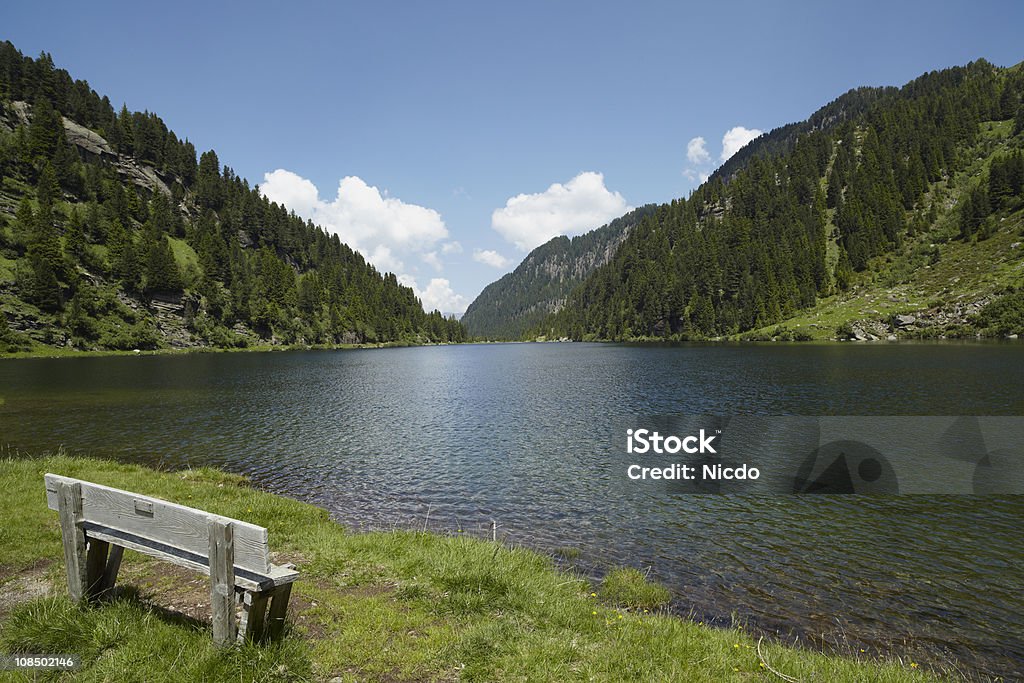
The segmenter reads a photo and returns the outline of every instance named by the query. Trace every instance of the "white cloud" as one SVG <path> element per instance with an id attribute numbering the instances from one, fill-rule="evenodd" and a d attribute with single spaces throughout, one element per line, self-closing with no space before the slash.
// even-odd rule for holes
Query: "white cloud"
<path id="1" fill-rule="evenodd" d="M 743 126 L 735 126 L 725 132 L 722 138 L 722 151 L 718 160 L 714 160 L 708 150 L 705 138 L 701 136 L 692 137 L 687 145 L 687 158 L 690 165 L 681 172 L 685 178 L 691 182 L 705 182 L 719 163 L 726 161 L 749 142 L 760 136 L 763 132 L 758 129 L 748 129 Z"/>
<path id="2" fill-rule="evenodd" d="M 317 208 L 320 203 L 317 187 L 310 181 L 283 169 L 278 169 L 264 175 L 265 182 L 260 188 L 262 193 L 269 199 L 285 206 L 297 214 L 308 218 Z"/>
<path id="3" fill-rule="evenodd" d="M 699 136 L 691 139 L 687 145 L 687 157 L 691 164 L 698 165 L 708 162 L 711 158 L 706 146 L 706 141 L 703 137 Z"/>
<path id="4" fill-rule="evenodd" d="M 455 253 L 457 254 L 463 252 L 463 248 L 459 241 L 451 241 L 443 244 L 441 248 L 441 252 L 446 255 Z"/>
<path id="5" fill-rule="evenodd" d="M 451 287 L 449 280 L 444 278 L 432 278 L 425 290 L 419 290 L 414 277 L 407 274 L 397 275 L 398 282 L 412 288 L 417 297 L 421 300 L 424 310 L 430 312 L 436 309 L 447 315 L 455 314 L 458 318 L 464 313 L 470 302 L 468 298 L 455 292 Z"/>
<path id="6" fill-rule="evenodd" d="M 443 266 L 436 251 L 432 251 L 421 255 L 421 260 L 432 267 L 439 272 L 443 271 Z"/>
<path id="7" fill-rule="evenodd" d="M 478 262 L 500 269 L 506 268 L 511 262 L 509 259 L 494 250 L 482 250 L 476 249 L 473 254 L 473 259 Z"/>
<path id="8" fill-rule="evenodd" d="M 277 202 L 320 225 L 360 252 L 381 271 L 400 272 L 404 267 L 403 257 L 415 256 L 440 270 L 440 265 L 434 245 L 449 236 L 446 225 L 437 211 L 389 196 L 355 176 L 346 176 L 340 180 L 335 198 L 329 202 L 320 198 L 318 190 L 312 182 L 290 171 L 278 169 L 265 174 L 260 190 L 269 200 Z"/>
<path id="9" fill-rule="evenodd" d="M 689 168 L 683 171 L 683 175 L 692 182 L 698 181 L 702 183 L 706 181 L 710 176 L 710 174 L 706 172 L 700 172 Z"/>
<path id="10" fill-rule="evenodd" d="M 404 263 L 392 253 L 392 251 L 387 245 L 379 244 L 368 254 L 363 255 L 382 272 L 398 272 L 404 269 Z"/>
<path id="11" fill-rule="evenodd" d="M 603 175 L 595 172 L 582 172 L 565 184 L 555 183 L 542 193 L 517 195 L 508 199 L 505 206 L 492 212 L 492 228 L 522 251 L 529 251 L 557 235 L 578 233 L 599 227 L 631 209 L 619 192 L 610 192 L 605 186 Z"/>
<path id="12" fill-rule="evenodd" d="M 763 131 L 756 129 L 748 129 L 742 126 L 735 126 L 729 130 L 723 135 L 722 142 L 722 146 L 721 161 L 726 161 L 749 142 L 763 134 Z"/>

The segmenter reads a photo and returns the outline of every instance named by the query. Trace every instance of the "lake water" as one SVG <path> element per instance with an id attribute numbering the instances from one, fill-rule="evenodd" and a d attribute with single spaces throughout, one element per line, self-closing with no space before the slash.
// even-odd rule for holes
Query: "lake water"
<path id="1" fill-rule="evenodd" d="M 672 496 L 623 485 L 614 461 L 624 439 L 618 427 L 641 415 L 1024 415 L 1024 346 L 1007 344 L 683 346 L 667 347 L 583 344 L 508 344 L 375 350 L 15 360 L 0 361 L 0 444 L 35 454 L 55 449 L 173 467 L 206 464 L 248 474 L 266 488 L 323 506 L 353 528 L 421 527 L 482 535 L 493 518 L 504 540 L 570 556 L 575 567 L 594 576 L 622 563 L 642 567 L 674 590 L 677 609 L 713 623 L 728 623 L 733 614 L 752 628 L 816 646 L 901 656 L 927 663 L 955 662 L 965 673 L 1024 678 L 1024 496 Z"/>

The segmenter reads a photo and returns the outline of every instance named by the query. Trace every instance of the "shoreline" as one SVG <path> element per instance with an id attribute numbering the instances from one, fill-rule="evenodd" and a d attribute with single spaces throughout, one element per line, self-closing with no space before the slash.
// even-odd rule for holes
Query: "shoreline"
<path id="1" fill-rule="evenodd" d="M 263 353 L 280 353 L 302 351 L 336 351 L 431 347 L 519 344 L 590 344 L 650 347 L 722 346 L 751 347 L 778 346 L 851 346 L 930 345 L 974 345 L 981 346 L 1022 344 L 1024 339 L 997 337 L 931 338 L 911 337 L 892 340 L 882 339 L 866 340 L 821 339 L 801 340 L 751 340 L 728 338 L 697 340 L 669 340 L 647 339 L 614 340 L 602 339 L 573 341 L 549 340 L 482 340 L 439 343 L 390 342 L 334 345 L 263 345 L 244 348 L 190 347 L 141 350 L 79 350 L 60 347 L 48 347 L 12 353 L 0 353 L 0 360 L 107 357 L 126 356 L 182 356 L 206 354 Z"/>
<path id="2" fill-rule="evenodd" d="M 456 669 L 489 680 L 513 677 L 553 680 L 585 673 L 601 681 L 629 676 L 655 680 L 683 676 L 688 680 L 746 680 L 767 673 L 765 665 L 798 677 L 853 681 L 879 677 L 894 681 L 933 680 L 914 663 L 886 661 L 870 656 L 826 653 L 759 640 L 740 628 L 711 627 L 670 613 L 658 597 L 658 588 L 633 569 L 619 585 L 591 585 L 579 576 L 561 569 L 539 552 L 476 539 L 410 531 L 350 533 L 319 507 L 254 488 L 247 478 L 208 468 L 163 472 L 136 465 L 59 455 L 43 458 L 5 458 L 3 472 L 9 493 L 0 507 L 24 508 L 8 528 L 0 562 L 8 570 L 0 580 L 0 596 L 31 578 L 50 583 L 49 596 L 6 609 L 0 598 L 0 651 L 25 635 L 26 621 L 46 633 L 46 623 L 33 623 L 32 608 L 64 612 L 73 620 L 103 619 L 102 613 L 122 606 L 104 606 L 81 613 L 60 596 L 64 570 L 57 522 L 38 495 L 46 470 L 165 498 L 269 527 L 272 551 L 298 562 L 301 573 L 286 646 L 317 681 L 334 676 L 341 661 L 356 666 L 357 678 L 386 678 L 411 661 L 417 669 L 403 672 L 402 678 L 436 678 Z M 210 649 L 208 625 L 190 631 L 161 624 L 171 641 L 188 640 L 190 647 Z M 167 565 L 133 558 L 127 565 L 126 580 L 146 583 Z M 164 609 L 161 599 L 180 604 L 181 595 L 156 589 L 154 599 L 130 606 L 138 610 Z M 490 646 L 480 653 L 473 643 L 485 632 Z M 105 655 L 85 665 L 102 668 Z M 194 595 L 202 598 L 204 580 Z M 376 638 L 390 643 L 382 650 Z M 131 642 L 111 647 L 131 648 Z"/>

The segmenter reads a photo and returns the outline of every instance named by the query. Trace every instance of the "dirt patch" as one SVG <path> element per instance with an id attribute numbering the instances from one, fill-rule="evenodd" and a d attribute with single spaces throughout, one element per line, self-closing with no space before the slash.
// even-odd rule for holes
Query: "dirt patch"
<path id="1" fill-rule="evenodd" d="M 303 596 L 293 589 L 289 602 L 287 618 L 287 625 L 296 628 L 303 638 L 312 641 L 323 640 L 328 633 L 324 623 L 320 620 L 310 616 L 309 612 L 319 605 L 316 601 Z"/>
<path id="2" fill-rule="evenodd" d="M 50 595 L 54 592 L 53 586 L 47 578 L 46 574 L 51 562 L 45 559 L 41 559 L 29 567 L 19 571 L 18 575 L 0 585 L 0 620 L 5 619 L 10 612 L 17 606 L 25 602 Z M 9 576 L 11 572 L 8 568 L 1 568 L 0 576 Z"/>
<path id="3" fill-rule="evenodd" d="M 284 551 L 278 552 L 270 551 L 270 560 L 273 564 L 282 565 L 291 564 L 300 567 L 307 562 L 306 556 L 296 551 Z"/>
<path id="4" fill-rule="evenodd" d="M 122 590 L 135 591 L 140 600 L 170 617 L 197 626 L 210 627 L 212 621 L 209 578 L 205 575 L 170 563 L 145 560 L 123 564 L 117 584 Z M 293 626 L 303 626 L 302 631 L 314 637 L 323 635 L 322 629 L 318 629 L 315 621 L 304 614 L 312 605 L 310 601 L 300 596 L 298 591 L 293 589 L 289 601 L 286 623 Z"/>
<path id="5" fill-rule="evenodd" d="M 198 622 L 211 623 L 210 586 L 208 576 L 165 562 L 145 561 L 122 564 L 117 584 L 123 588 L 131 587 L 138 591 L 138 597 L 149 604 Z"/>

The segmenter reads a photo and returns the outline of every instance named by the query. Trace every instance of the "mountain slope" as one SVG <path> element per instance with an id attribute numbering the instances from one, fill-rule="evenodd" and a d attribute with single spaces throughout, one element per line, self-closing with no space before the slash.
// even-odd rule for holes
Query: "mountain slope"
<path id="1" fill-rule="evenodd" d="M 48 55 L 27 59 L 8 41 L 0 47 L 0 352 L 55 346 L 82 349 L 116 349 L 267 344 L 458 341 L 465 337 L 461 324 L 438 313 L 426 314 L 411 289 L 400 285 L 393 274 L 382 274 L 337 238 L 264 198 L 220 161 L 212 149 L 197 158 L 193 144 L 174 135 L 156 114 L 113 110 L 109 100 L 54 66 Z"/>
<path id="2" fill-rule="evenodd" d="M 461 321 L 471 336 L 493 339 L 519 339 L 526 330 L 536 326 L 549 314 L 561 310 L 569 293 L 594 270 L 608 261 L 634 226 L 653 210 L 653 205 L 636 209 L 602 227 L 572 238 L 558 236 L 533 250 L 514 271 L 487 286 L 469 306 Z"/>
<path id="3" fill-rule="evenodd" d="M 544 335 L 542 322 L 549 315 L 563 309 L 569 295 L 594 269 L 610 260 L 630 229 L 655 210 L 658 205 L 648 205 L 617 219 L 608 225 L 575 238 L 557 237 L 530 253 L 515 271 L 488 285 L 468 309 L 462 320 L 470 335 L 498 339 L 520 339 L 531 333 Z M 830 129 L 863 112 L 874 102 L 888 93 L 895 92 L 896 88 L 858 88 L 847 93 L 821 108 L 806 121 L 783 126 L 763 135 L 740 150 L 713 173 L 711 178 L 726 180 L 756 157 L 790 151 L 800 135 L 816 130 Z M 566 263 L 578 260 L 587 264 L 585 271 L 575 268 L 573 277 L 553 277 Z M 577 240 L 581 246 L 597 242 L 601 255 L 600 260 L 591 258 L 576 245 Z M 626 225 L 626 230 L 608 230 L 613 226 L 620 227 Z"/>
<path id="4" fill-rule="evenodd" d="M 756 330 L 758 338 L 834 336 L 838 327 L 849 333 L 862 310 L 845 306 L 861 292 L 871 290 L 870 300 L 893 293 L 897 302 L 938 309 L 968 296 L 976 297 L 963 314 L 933 316 L 947 322 L 928 331 L 929 335 L 1005 328 L 991 323 L 984 307 L 1024 282 L 1020 268 L 1022 250 L 1012 246 L 1019 231 L 1024 116 L 1021 105 L 1024 71 L 1019 66 L 1004 70 L 982 61 L 925 75 L 903 87 L 852 91 L 801 124 L 787 126 L 752 143 L 735 164 L 728 164 L 686 199 L 663 205 L 631 231 L 610 261 L 589 275 L 559 312 L 551 315 L 531 333 L 585 339 L 692 339 L 738 335 Z M 896 286 L 913 289 L 946 254 L 955 254 L 964 273 L 995 262 L 1008 262 L 997 274 L 984 279 L 961 277 L 945 270 L 950 279 L 943 287 L 918 288 L 945 299 L 927 302 L 901 301 Z M 829 320 L 830 329 L 765 331 L 812 309 Z M 892 313 L 865 307 L 883 320 Z M 920 334 L 923 330 L 900 327 L 898 332 Z M 1005 246 L 994 258 L 991 245 Z"/>

